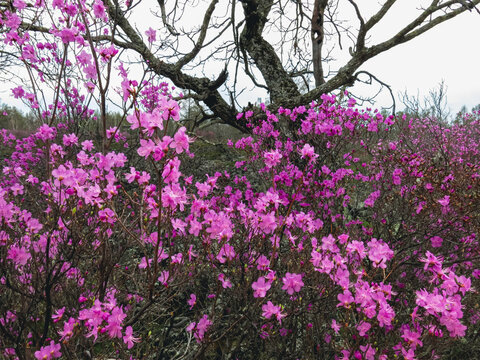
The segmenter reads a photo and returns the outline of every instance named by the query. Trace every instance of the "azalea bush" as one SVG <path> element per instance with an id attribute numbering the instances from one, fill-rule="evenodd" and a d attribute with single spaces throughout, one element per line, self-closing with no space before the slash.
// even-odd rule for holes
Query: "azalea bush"
<path id="1" fill-rule="evenodd" d="M 354 100 L 344 107 L 332 97 L 326 96 L 308 108 L 281 109 L 275 114 L 265 109 L 263 120 L 248 113 L 238 115 L 249 120 L 254 134 L 229 145 L 246 155 L 236 166 L 240 169 L 256 166 L 260 180 L 256 188 L 244 177 L 218 173 L 197 180 L 182 171 L 180 156 L 189 155 L 190 138 L 182 127 L 172 136 L 164 134 L 168 122 L 180 119 L 176 101 L 162 96 L 151 112 L 139 104 L 127 118 L 132 135 L 140 137 L 137 155 L 145 160 L 144 169 L 131 167 L 124 153 L 98 153 L 92 140 L 80 141 L 67 124 L 43 125 L 32 136 L 18 141 L 4 131 L 3 145 L 16 148 L 3 168 L 2 193 L 1 329 L 3 356 L 21 359 L 96 356 L 147 358 L 162 354 L 167 357 L 270 356 L 315 356 L 355 358 L 434 357 L 449 351 L 454 343 L 477 335 L 478 299 L 472 283 L 479 277 L 476 196 L 478 190 L 477 123 L 443 129 L 431 119 L 417 120 L 387 118 L 354 108 Z M 275 128 L 279 119 L 301 122 L 297 140 L 285 139 Z"/>
<path id="2" fill-rule="evenodd" d="M 174 88 L 153 79 L 134 79 L 123 64 L 112 65 L 118 51 L 112 43 L 94 48 L 92 38 L 108 32 L 104 4 L 54 2 L 52 10 L 61 20 L 50 30 L 55 40 L 41 43 L 20 27 L 23 12 L 36 11 L 21 0 L 14 0 L 15 11 L 2 13 L 5 41 L 18 48 L 32 77 L 44 78 L 47 64 L 58 70 L 53 104 L 42 108 L 38 88 L 15 87 L 12 92 L 38 112 L 39 126 L 31 135 L 20 140 L 4 129 L 0 138 L 4 158 L 0 186 L 0 350 L 4 358 L 18 359 L 93 358 L 147 359 L 152 358 L 258 358 L 431 359 L 451 356 L 453 351 L 476 354 L 478 333 L 479 223 L 479 113 L 468 115 L 463 124 L 448 127 L 434 119 L 385 116 L 378 112 L 357 107 L 354 99 L 324 95 L 316 102 L 292 109 L 269 109 L 264 106 L 259 114 L 247 111 L 236 116 L 252 133 L 228 145 L 238 158 L 235 169 L 193 177 L 181 162 L 196 160 L 190 146 L 195 139 L 183 126 Z M 118 94 L 125 114 L 115 126 L 107 127 L 105 108 L 108 90 Z M 99 119 L 88 105 L 92 98 L 98 100 Z M 117 73 L 121 83 L 116 88 L 108 82 Z"/>

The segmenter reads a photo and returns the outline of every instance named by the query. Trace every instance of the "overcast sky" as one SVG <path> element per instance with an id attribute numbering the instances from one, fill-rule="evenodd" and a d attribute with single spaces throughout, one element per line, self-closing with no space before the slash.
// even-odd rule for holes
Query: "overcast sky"
<path id="1" fill-rule="evenodd" d="M 443 79 L 448 88 L 447 93 L 448 103 L 453 113 L 459 111 L 463 104 L 469 109 L 480 102 L 480 14 L 474 11 L 462 14 L 439 25 L 408 43 L 400 45 L 368 61 L 362 68 L 371 71 L 383 81 L 392 86 L 396 93 L 406 91 L 413 96 L 419 93 L 420 97 L 428 95 L 429 89 L 436 88 Z M 387 18 L 381 23 L 382 31 L 375 33 L 381 38 L 381 34 L 388 33 L 389 29 L 395 29 L 395 24 L 399 24 L 407 15 L 406 10 L 400 7 Z M 388 94 L 384 94 L 379 102 L 388 106 Z M 402 3 L 415 2 L 415 0 L 408 0 Z"/>

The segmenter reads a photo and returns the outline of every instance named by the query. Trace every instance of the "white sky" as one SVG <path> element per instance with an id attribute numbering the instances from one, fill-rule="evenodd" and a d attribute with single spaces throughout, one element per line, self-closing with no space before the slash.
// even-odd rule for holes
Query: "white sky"
<path id="1" fill-rule="evenodd" d="M 443 78 L 448 88 L 447 94 L 449 106 L 453 112 L 459 111 L 463 104 L 469 108 L 480 103 L 480 44 L 478 39 L 480 35 L 480 15 L 476 12 L 467 12 L 443 23 L 408 43 L 400 45 L 368 61 L 363 68 L 372 72 L 387 84 L 391 85 L 396 92 L 402 92 L 406 90 L 410 95 L 416 95 L 419 91 L 420 97 L 428 95 L 429 89 L 436 88 Z M 395 14 L 396 19 L 392 19 L 393 23 L 404 17 L 400 11 Z M 388 97 L 382 96 L 385 100 L 380 101 L 388 103 Z M 388 24 L 391 19 L 385 19 Z"/>

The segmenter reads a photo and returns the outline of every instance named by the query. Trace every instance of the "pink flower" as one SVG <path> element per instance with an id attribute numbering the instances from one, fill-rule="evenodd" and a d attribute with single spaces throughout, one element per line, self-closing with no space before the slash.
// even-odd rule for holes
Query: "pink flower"
<path id="1" fill-rule="evenodd" d="M 294 292 L 299 292 L 304 285 L 301 274 L 298 274 L 286 273 L 285 277 L 281 279 L 283 280 L 284 285 L 281 290 L 286 290 L 289 295 L 293 295 Z"/>
<path id="2" fill-rule="evenodd" d="M 276 280 L 276 272 L 272 270 L 269 270 L 267 274 L 268 275 L 265 275 L 266 280 L 269 280 L 267 281 L 272 282 Z"/>
<path id="3" fill-rule="evenodd" d="M 435 236 L 430 239 L 431 243 L 431 246 L 435 248 L 438 248 L 442 246 L 443 239 L 442 238 L 438 236 Z"/>
<path id="4" fill-rule="evenodd" d="M 9 11 L 5 11 L 4 14 L 6 16 L 5 25 L 13 30 L 17 30 L 21 23 L 21 19 L 18 15 L 14 13 L 10 13 Z"/>
<path id="5" fill-rule="evenodd" d="M 342 307 L 349 308 L 350 303 L 354 302 L 354 299 L 350 291 L 348 290 L 344 290 L 344 292 L 340 294 L 338 294 L 337 299 L 339 300 L 339 304 L 337 304 L 337 307 L 344 306 Z"/>
<path id="6" fill-rule="evenodd" d="M 275 315 L 280 324 L 281 323 L 281 319 L 286 315 L 281 313 L 281 307 L 279 306 L 274 305 L 271 301 L 268 301 L 267 304 L 262 305 L 262 312 L 263 310 L 262 316 L 266 318 L 266 319 L 270 319 L 273 315 Z"/>
<path id="7" fill-rule="evenodd" d="M 90 81 L 89 81 L 84 84 L 84 85 L 89 93 L 93 93 L 93 92 L 95 89 L 95 84 Z"/>
<path id="8" fill-rule="evenodd" d="M 170 275 L 168 270 L 164 270 L 166 271 L 162 271 L 158 279 L 159 282 L 164 286 L 168 286 L 169 278 Z"/>
<path id="9" fill-rule="evenodd" d="M 43 124 L 43 125 L 39 127 L 35 135 L 36 135 L 37 138 L 44 141 L 51 140 L 56 136 L 56 129 L 53 127 L 48 126 L 47 124 Z"/>
<path id="10" fill-rule="evenodd" d="M 377 319 L 381 327 L 392 325 L 391 324 L 392 321 L 395 316 L 395 312 L 393 310 L 390 305 L 389 305 L 385 302 L 381 303 L 380 304 L 380 309 L 378 312 Z"/>
<path id="11" fill-rule="evenodd" d="M 25 92 L 21 86 L 19 86 L 17 87 L 12 89 L 12 93 L 13 93 L 15 99 L 22 98 L 24 96 Z"/>
<path id="12" fill-rule="evenodd" d="M 321 248 L 325 251 L 333 252 L 335 253 L 339 251 L 339 248 L 335 245 L 336 241 L 336 240 L 330 233 L 327 237 L 323 237 L 322 239 L 322 243 Z"/>
<path id="13" fill-rule="evenodd" d="M 363 337 L 366 336 L 367 331 L 371 328 L 371 324 L 367 322 L 363 321 L 361 321 L 357 326 L 357 330 L 359 331 L 359 335 Z"/>
<path id="14" fill-rule="evenodd" d="M 82 50 L 82 51 L 76 58 L 79 64 L 83 66 L 86 66 L 90 64 L 92 59 L 92 55 L 91 55 L 87 52 L 84 50 Z"/>
<path id="15" fill-rule="evenodd" d="M 190 305 L 190 309 L 191 311 L 196 303 L 196 295 L 192 293 L 189 300 L 187 300 L 188 305 Z"/>
<path id="16" fill-rule="evenodd" d="M 350 254 L 354 252 L 356 252 L 360 258 L 361 259 L 365 258 L 366 255 L 364 243 L 363 242 L 354 240 L 348 244 L 346 249 L 348 254 Z"/>
<path id="17" fill-rule="evenodd" d="M 310 160 L 311 161 L 315 161 L 318 156 L 319 155 L 314 152 L 314 147 L 308 144 L 305 144 L 301 150 L 300 149 L 301 158 L 306 158 Z"/>
<path id="18" fill-rule="evenodd" d="M 186 330 L 189 332 L 193 331 L 195 328 L 195 332 L 194 335 L 197 340 L 197 342 L 201 342 L 203 339 L 208 329 L 213 323 L 208 319 L 208 315 L 203 315 L 203 316 L 199 321 L 198 323 L 193 322 L 188 326 Z"/>
<path id="19" fill-rule="evenodd" d="M 228 260 L 232 261 L 235 257 L 235 252 L 234 247 L 227 243 L 228 244 L 224 244 L 220 250 L 219 253 L 216 258 L 220 261 L 219 262 L 223 264 L 224 263 Z"/>
<path id="20" fill-rule="evenodd" d="M 336 321 L 335 319 L 332 319 L 331 327 L 334 331 L 337 335 L 338 334 L 341 327 Z"/>
<path id="21" fill-rule="evenodd" d="M 148 267 L 146 266 L 150 266 L 153 260 L 154 259 L 148 259 L 148 265 L 147 263 L 147 259 L 144 257 L 142 257 L 142 258 L 139 265 L 137 266 L 141 269 L 144 269 Z"/>
<path id="22" fill-rule="evenodd" d="M 12 245 L 8 251 L 7 259 L 8 259 L 12 260 L 15 264 L 17 266 L 22 266 L 26 265 L 31 256 L 30 254 L 25 247 L 17 247 L 16 245 Z"/>
<path id="23" fill-rule="evenodd" d="M 93 5 L 93 9 L 95 17 L 101 19 L 105 21 L 107 21 L 107 17 L 105 11 L 105 7 L 102 2 L 103 1 L 97 0 L 96 0 Z"/>
<path id="24" fill-rule="evenodd" d="M 58 309 L 52 316 L 53 321 L 54 319 L 54 323 L 56 323 L 61 320 L 62 317 L 65 311 L 65 307 L 64 307 L 60 309 Z"/>
<path id="25" fill-rule="evenodd" d="M 401 183 L 401 177 L 403 174 L 402 169 L 398 169 L 398 168 L 394 170 L 392 176 L 393 183 L 396 185 L 400 185 Z"/>
<path id="26" fill-rule="evenodd" d="M 171 100 L 165 97 L 164 96 L 161 100 L 161 108 L 163 112 L 162 116 L 164 120 L 168 120 L 170 117 L 177 122 L 180 118 L 180 109 L 178 104 L 175 100 Z"/>
<path id="27" fill-rule="evenodd" d="M 361 345 L 360 348 L 361 352 L 363 352 L 365 357 L 365 360 L 374 360 L 376 351 L 370 344 L 365 345 L 367 346 Z M 380 357 L 379 360 L 381 360 Z"/>
<path id="28" fill-rule="evenodd" d="M 190 333 L 191 332 L 195 329 L 196 323 L 197 322 L 192 322 L 186 327 L 186 331 Z"/>
<path id="29" fill-rule="evenodd" d="M 257 269 L 260 270 L 267 270 L 270 264 L 270 260 L 264 255 L 261 255 L 257 260 Z"/>
<path id="30" fill-rule="evenodd" d="M 455 280 L 459 287 L 459 291 L 462 293 L 463 297 L 467 291 L 471 291 L 471 279 L 466 277 L 462 275 L 463 276 L 455 276 Z"/>
<path id="31" fill-rule="evenodd" d="M 442 269 L 442 264 L 443 260 L 441 257 L 437 257 L 433 254 L 431 252 L 427 251 L 425 255 L 427 256 L 425 257 L 419 258 L 419 261 L 425 263 L 424 268 L 424 270 L 431 269 L 435 272 L 441 269 Z"/>
<path id="32" fill-rule="evenodd" d="M 368 207 L 373 207 L 375 203 L 375 202 L 380 196 L 380 191 L 378 190 L 373 192 L 367 197 L 367 198 L 364 202 L 365 206 Z"/>
<path id="33" fill-rule="evenodd" d="M 325 333 L 324 340 L 328 345 L 331 341 L 331 337 L 332 338 L 330 334 L 329 333 Z"/>
<path id="34" fill-rule="evenodd" d="M 265 283 L 265 279 L 262 275 L 257 281 L 252 284 L 252 287 L 254 291 L 254 296 L 255 298 L 260 297 L 264 297 L 266 296 L 266 292 L 270 289 L 272 283 L 266 282 Z"/>
<path id="35" fill-rule="evenodd" d="M 188 152 L 189 148 L 189 144 L 191 141 L 185 132 L 186 132 L 186 128 L 182 126 L 177 132 L 174 136 L 174 141 L 170 144 L 170 148 L 175 149 L 176 153 L 179 154 L 183 152 L 184 150 Z"/>
<path id="36" fill-rule="evenodd" d="M 222 287 L 225 288 L 231 288 L 232 286 L 232 285 L 231 281 L 227 278 L 225 276 L 223 273 L 220 273 L 218 276 L 218 280 L 222 283 Z"/>
<path id="37" fill-rule="evenodd" d="M 65 134 L 63 137 L 63 142 L 65 146 L 77 145 L 78 143 L 78 137 L 73 133 L 69 134 Z"/>
<path id="38" fill-rule="evenodd" d="M 13 1 L 13 5 L 17 10 L 21 11 L 24 10 L 27 6 L 25 2 L 22 0 L 15 0 Z"/>
<path id="39" fill-rule="evenodd" d="M 421 201 L 421 203 L 420 201 L 418 205 L 417 205 L 415 210 L 416 214 L 418 214 L 423 210 L 424 206 L 426 203 L 425 201 Z"/>
<path id="40" fill-rule="evenodd" d="M 264 161 L 268 168 L 271 168 L 279 164 L 282 157 L 282 156 L 278 150 L 271 150 L 273 151 L 265 152 L 264 155 Z"/>
<path id="41" fill-rule="evenodd" d="M 123 311 L 121 307 L 115 307 L 112 312 L 110 316 L 106 319 L 108 324 L 105 329 L 108 331 L 110 337 L 113 338 L 121 338 L 122 336 L 121 332 L 123 320 L 125 319 L 126 315 Z"/>
<path id="42" fill-rule="evenodd" d="M 94 148 L 93 141 L 91 140 L 86 140 L 81 143 L 83 151 L 90 151 Z"/>
<path id="43" fill-rule="evenodd" d="M 83 70 L 86 76 L 86 79 L 89 80 L 93 80 L 93 81 L 97 79 L 97 70 L 95 65 L 91 64 L 87 66 L 83 69 Z"/>
<path id="44" fill-rule="evenodd" d="M 62 331 L 58 331 L 61 336 L 60 340 L 66 340 L 68 341 L 73 335 L 74 330 L 75 326 L 77 323 L 76 319 L 70 317 L 68 321 L 66 322 L 64 322 L 64 326 Z"/>
<path id="45" fill-rule="evenodd" d="M 148 42 L 151 44 L 156 41 L 156 31 L 150 27 L 145 33 L 146 34 L 148 38 Z"/>
<path id="46" fill-rule="evenodd" d="M 467 327 L 460 322 L 459 320 L 451 316 L 445 316 L 445 315 L 440 318 L 440 323 L 446 327 L 449 332 L 451 338 L 452 337 L 464 337 Z"/>
<path id="47" fill-rule="evenodd" d="M 260 214 L 259 217 L 260 217 L 258 227 L 266 234 L 272 234 L 277 227 L 278 223 L 276 216 L 275 218 L 275 211 L 271 211 L 270 213 L 266 214 Z"/>
<path id="48" fill-rule="evenodd" d="M 402 337 L 404 341 L 408 343 L 414 349 L 415 349 L 417 345 L 421 347 L 424 345 L 420 339 L 422 334 L 416 331 L 412 331 L 408 328 L 405 328 L 401 337 Z"/>
<path id="49" fill-rule="evenodd" d="M 367 244 L 369 247 L 369 251 L 368 255 L 369 259 L 373 262 L 373 267 L 379 267 L 385 269 L 386 267 L 386 261 L 392 259 L 394 254 L 393 252 L 385 242 L 381 242 L 374 238 Z"/>
<path id="50" fill-rule="evenodd" d="M 101 210 L 98 212 L 99 220 L 106 223 L 113 224 L 116 222 L 116 216 L 114 212 L 110 208 L 106 208 L 102 210 Z"/>
<path id="51" fill-rule="evenodd" d="M 146 140 L 142 139 L 140 139 L 140 147 L 137 149 L 137 153 L 141 156 L 147 158 L 155 149 L 155 143 L 150 139 Z"/>
<path id="52" fill-rule="evenodd" d="M 75 38 L 77 34 L 77 30 L 75 29 L 68 28 L 64 28 L 58 34 L 64 44 L 69 44 L 67 43 L 75 41 Z"/>
<path id="53" fill-rule="evenodd" d="M 439 202 L 443 207 L 447 207 L 449 204 L 450 200 L 450 196 L 447 195 L 445 196 L 441 199 L 438 200 L 438 204 Z"/>
<path id="54" fill-rule="evenodd" d="M 51 340 L 50 345 L 42 347 L 41 348 L 40 350 L 35 352 L 35 355 L 36 359 L 41 360 L 48 360 L 61 357 L 61 351 L 60 353 L 61 345 L 59 344 L 55 344 L 55 342 Z"/>
<path id="55" fill-rule="evenodd" d="M 133 330 L 131 326 L 128 326 L 125 330 L 125 335 L 123 336 L 123 340 L 126 345 L 127 343 L 127 348 L 130 349 L 134 346 L 134 343 L 139 341 L 141 339 L 133 337 Z"/>
<path id="56" fill-rule="evenodd" d="M 180 161 L 176 156 L 175 158 L 168 160 L 164 167 L 162 174 L 163 179 L 165 183 L 177 183 L 179 178 L 180 178 L 181 173 L 179 170 L 180 165 Z"/>
<path id="57" fill-rule="evenodd" d="M 408 352 L 403 346 L 401 349 L 403 357 L 406 360 L 416 360 L 414 349 L 416 348 L 409 348 Z"/>

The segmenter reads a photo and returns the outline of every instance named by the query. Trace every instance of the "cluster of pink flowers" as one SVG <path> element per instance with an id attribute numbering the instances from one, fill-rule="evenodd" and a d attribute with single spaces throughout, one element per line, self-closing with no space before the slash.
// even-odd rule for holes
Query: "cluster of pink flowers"
<path id="1" fill-rule="evenodd" d="M 306 114 L 301 131 L 307 139 L 310 131 L 329 138 L 350 135 L 362 124 L 367 132 L 374 130 L 364 123 L 368 114 L 333 105 L 334 98 L 324 98 L 324 103 L 293 111 L 282 108 L 277 116 L 269 113 L 267 123 L 252 128 L 256 138 L 242 138 L 234 146 L 254 154 L 249 161 L 263 164 L 259 174 L 268 174 L 273 185 L 263 192 L 255 192 L 246 178 L 223 173 L 195 181 L 182 173 L 180 155 L 190 152 L 191 138 L 182 126 L 171 136 L 164 134 L 168 120 L 178 120 L 178 106 L 166 97 L 159 97 L 158 106 L 148 113 L 138 108 L 127 118 L 139 138 L 138 155 L 156 166 L 156 173 L 129 165 L 129 159 L 120 152 L 97 153 L 91 140 L 82 141 L 66 128 L 43 125 L 36 133 L 19 145 L 30 148 L 31 159 L 12 156 L 5 168 L 1 196 L 2 246 L 8 246 L 3 263 L 13 272 L 10 278 L 33 297 L 37 280 L 31 274 L 34 267 L 59 279 L 56 288 L 76 283 L 76 301 L 57 298 L 62 307 L 50 312 L 50 344 L 38 346 L 37 357 L 57 358 L 82 336 L 94 343 L 112 339 L 124 344 L 126 352 L 141 340 L 133 334 L 135 322 L 130 321 L 141 308 L 149 309 L 159 296 L 174 299 L 185 284 L 196 291 L 185 295 L 186 314 L 200 317 L 185 328 L 202 345 L 213 341 L 209 333 L 222 334 L 224 318 L 209 307 L 221 308 L 228 313 L 235 300 L 232 294 L 241 294 L 253 304 L 249 311 L 264 323 L 258 336 L 265 340 L 275 336 L 275 328 L 286 340 L 297 322 L 307 320 L 306 329 L 344 356 L 368 359 L 396 354 L 412 359 L 432 333 L 436 339 L 467 336 L 463 300 L 473 292 L 472 280 L 463 266 L 444 267 L 444 258 L 456 256 L 455 249 L 443 251 L 445 242 L 456 227 L 454 223 L 443 224 L 447 216 L 457 212 L 454 192 L 439 198 L 433 192 L 430 199 L 423 199 L 424 209 L 430 207 L 434 235 L 414 240 L 425 253 L 405 251 L 401 242 L 394 242 L 382 229 L 397 217 L 383 213 L 387 197 L 397 193 L 390 201 L 411 198 L 425 175 L 419 156 L 393 155 L 404 148 L 376 144 L 377 158 L 361 165 L 347 148 L 343 166 L 319 162 L 322 153 L 303 141 L 281 140 L 281 135 L 268 126 L 278 116 Z M 113 275 L 96 286 L 99 274 L 67 254 L 78 248 L 78 255 L 110 252 L 111 266 L 104 254 L 97 266 L 109 266 Z M 35 191 L 46 199 L 44 216 L 34 217 L 19 201 Z M 368 211 L 374 224 L 346 213 L 354 196 L 365 199 L 363 211 Z M 331 309 L 323 321 L 332 322 L 331 331 L 316 324 L 314 309 L 331 299 Z M 114 282 L 128 274 L 143 284 L 143 290 L 125 291 Z M 51 174 L 27 175 L 48 152 Z M 375 345 L 371 342 L 383 333 L 398 333 L 396 344 Z M 83 223 L 94 229 L 94 237 L 75 236 L 72 229 Z M 211 283 L 206 290 L 195 286 L 195 278 L 206 270 Z M 399 165 L 394 165 L 390 179 L 382 157 L 399 156 Z M 457 177 L 452 174 L 441 179 L 440 184 L 447 192 Z M 424 216 L 416 200 L 409 200 L 412 215 Z M 17 316 L 10 316 L 3 324 L 15 332 Z M 121 255 L 132 246 L 141 251 L 131 259 Z M 469 246 L 474 245 L 477 238 L 470 233 L 460 240 Z M 136 225 L 129 225 L 128 218 L 143 214 Z M 392 227 L 413 232 L 405 222 Z M 349 118 L 340 125 L 328 119 L 343 117 Z M 409 267 L 401 263 L 416 261 L 424 266 Z M 275 138 L 276 149 L 262 145 Z M 19 314 L 21 308 L 11 308 L 9 314 Z M 344 338 L 349 332 L 361 341 Z M 12 345 L 5 344 L 5 354 L 11 353 Z M 416 282 L 407 283 L 407 276 L 415 276 Z M 428 183 L 433 189 L 436 179 L 430 178 Z M 332 147 L 327 140 L 324 152 Z M 347 317 L 359 320 L 347 323 Z M 317 123 L 322 112 L 322 126 Z M 367 146 L 359 139 L 360 148 Z M 13 140 L 4 135 L 5 142 Z"/>
<path id="2" fill-rule="evenodd" d="M 476 337 L 473 325 L 480 316 L 477 309 L 480 272 L 478 230 L 478 190 L 480 179 L 479 114 L 472 115 L 461 124 L 446 127 L 432 119 L 385 116 L 377 111 L 357 109 L 352 98 L 343 103 L 333 95 L 324 95 L 316 103 L 291 109 L 249 111 L 236 116 L 253 132 L 228 146 L 240 156 L 231 169 L 193 177 L 183 164 L 193 158 L 193 137 L 181 122 L 180 106 L 165 83 L 132 80 L 122 64 L 118 65 L 121 83 L 117 90 L 128 112 L 119 123 L 105 130 L 102 144 L 93 141 L 79 123 L 95 120 L 85 94 L 67 81 L 55 104 L 42 110 L 43 122 L 32 135 L 20 140 L 5 131 L 0 132 L 0 146 L 6 153 L 0 179 L 0 350 L 4 358 L 25 358 L 30 351 L 38 359 L 68 357 L 79 348 L 90 351 L 92 357 L 129 358 L 151 352 L 161 339 L 163 356 L 177 357 L 179 347 L 194 358 L 214 349 L 241 353 L 251 348 L 287 358 L 334 356 L 345 359 L 385 359 L 394 357 L 441 356 L 460 338 Z M 21 47 L 23 59 L 39 73 L 51 61 L 66 67 L 77 66 L 88 94 L 102 91 L 100 81 L 118 52 L 109 42 L 93 48 L 87 45 L 86 25 L 108 35 L 106 7 L 102 1 L 81 2 L 55 0 L 51 10 L 61 18 L 60 25 L 52 29 L 53 43 L 36 43 L 19 29 L 26 6 L 22 0 L 15 0 L 16 12 L 2 12 L 4 44 Z M 17 86 L 12 93 L 35 109 L 40 107 L 36 93 Z M 293 122 L 297 130 L 290 139 L 278 129 L 280 120 Z M 156 31 L 150 27 L 145 33 L 150 44 L 156 40 Z M 62 60 L 61 49 L 73 49 L 74 57 Z"/>

